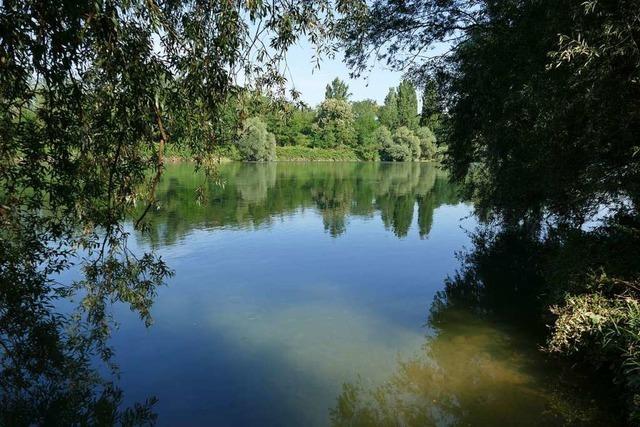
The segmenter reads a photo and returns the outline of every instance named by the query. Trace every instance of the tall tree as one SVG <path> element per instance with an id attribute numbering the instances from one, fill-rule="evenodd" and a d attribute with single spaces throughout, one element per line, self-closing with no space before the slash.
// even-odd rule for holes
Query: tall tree
<path id="1" fill-rule="evenodd" d="M 377 113 L 379 109 L 374 100 L 363 100 L 363 101 L 352 102 L 352 108 L 355 118 L 354 126 L 357 134 L 359 143 L 361 144 L 372 137 L 373 133 L 378 126 L 377 117 Z"/>
<path id="2" fill-rule="evenodd" d="M 407 80 L 403 80 L 398 87 L 397 104 L 397 121 L 396 125 L 399 127 L 404 126 L 413 130 L 417 129 L 419 121 L 417 96 L 415 87 L 411 81 Z"/>
<path id="3" fill-rule="evenodd" d="M 380 108 L 379 115 L 379 121 L 381 125 L 385 126 L 389 129 L 394 129 L 397 127 L 398 117 L 398 104 L 396 90 L 395 88 L 390 88 L 388 93 L 385 98 L 384 105 Z"/>
<path id="4" fill-rule="evenodd" d="M 422 104 L 420 118 L 420 126 L 427 127 L 434 131 L 438 129 L 440 125 L 440 121 L 441 109 L 438 102 L 437 83 L 434 78 L 427 76 L 426 81 L 423 86 L 422 97 Z"/>
<path id="5" fill-rule="evenodd" d="M 355 116 L 354 127 L 357 139 L 357 147 L 359 157 L 365 160 L 376 160 L 379 149 L 375 142 L 374 133 L 379 125 L 377 119 L 378 106 L 374 100 L 365 100 L 352 103 L 352 108 Z"/>
<path id="6" fill-rule="evenodd" d="M 325 93 L 325 99 L 336 99 L 344 101 L 347 101 L 350 96 L 349 89 L 348 85 L 343 81 L 336 77 L 331 83 L 326 86 Z"/>

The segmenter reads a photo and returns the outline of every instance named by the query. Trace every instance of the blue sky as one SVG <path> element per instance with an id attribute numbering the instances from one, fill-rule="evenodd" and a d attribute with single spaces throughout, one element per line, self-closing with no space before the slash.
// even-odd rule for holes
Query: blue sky
<path id="1" fill-rule="evenodd" d="M 382 104 L 389 88 L 398 85 L 402 77 L 402 73 L 389 70 L 382 66 L 375 66 L 372 71 L 355 80 L 349 78 L 349 70 L 342 62 L 342 52 L 337 53 L 335 59 L 323 58 L 320 69 L 314 69 L 315 64 L 313 60 L 314 49 L 305 41 L 291 48 L 288 55 L 288 63 L 291 75 L 287 75 L 290 87 L 295 87 L 301 94 L 302 100 L 311 106 L 319 104 L 324 98 L 325 86 L 337 76 L 348 83 L 353 100 L 372 99 Z"/>

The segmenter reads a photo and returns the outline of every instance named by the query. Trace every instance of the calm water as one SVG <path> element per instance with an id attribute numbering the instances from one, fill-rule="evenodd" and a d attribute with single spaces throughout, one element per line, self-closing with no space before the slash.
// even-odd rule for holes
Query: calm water
<path id="1" fill-rule="evenodd" d="M 127 307 L 115 307 L 119 328 L 112 337 L 121 374 L 119 382 L 129 404 L 156 395 L 159 425 L 171 425 L 393 425 L 425 425 L 533 425 L 580 421 L 589 405 L 557 385 L 557 376 L 540 358 L 534 344 L 506 325 L 493 324 L 456 309 L 440 310 L 434 324 L 434 295 L 443 288 L 444 279 L 460 266 L 454 254 L 470 243 L 466 231 L 474 228 L 470 204 L 461 201 L 445 173 L 428 164 L 307 163 L 231 164 L 221 166 L 218 180 L 207 180 L 187 164 L 169 167 L 159 188 L 160 208 L 150 214 L 150 233 L 134 235 L 139 248 L 154 247 L 175 271 L 175 276 L 160 290 L 152 310 L 154 325 L 147 329 Z"/>

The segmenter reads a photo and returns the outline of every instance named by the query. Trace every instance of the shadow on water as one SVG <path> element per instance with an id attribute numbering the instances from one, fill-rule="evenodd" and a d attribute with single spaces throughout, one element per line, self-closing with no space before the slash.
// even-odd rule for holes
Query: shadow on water
<path id="1" fill-rule="evenodd" d="M 440 318 L 433 336 L 426 338 L 421 355 L 400 360 L 394 373 L 382 384 L 365 385 L 362 380 L 345 383 L 335 405 L 330 411 L 331 423 L 335 426 L 438 426 L 469 425 L 478 426 L 511 425 L 533 426 L 540 425 L 616 425 L 596 403 L 594 395 L 579 386 L 574 374 L 568 375 L 544 358 L 532 340 L 518 329 L 494 323 L 478 317 L 464 310 L 450 310 L 437 314 Z"/>
<path id="2" fill-rule="evenodd" d="M 546 355 L 543 350 L 543 306 L 540 295 L 546 291 L 541 267 L 543 254 L 540 242 L 524 228 L 498 229 L 482 225 L 472 235 L 472 248 L 459 254 L 461 265 L 458 271 L 445 281 L 444 289 L 438 292 L 430 308 L 427 324 L 429 333 L 418 356 L 399 360 L 395 372 L 381 384 L 367 384 L 361 381 L 345 382 L 335 405 L 330 411 L 333 426 L 516 425 L 528 426 L 545 425 L 561 426 L 568 425 L 601 426 L 625 425 L 621 403 L 612 400 L 611 384 L 592 372 L 579 371 Z"/>

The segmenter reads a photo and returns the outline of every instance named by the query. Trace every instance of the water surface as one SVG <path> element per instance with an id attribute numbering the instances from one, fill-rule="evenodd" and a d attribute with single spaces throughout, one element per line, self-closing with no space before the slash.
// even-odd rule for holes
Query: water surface
<path id="1" fill-rule="evenodd" d="M 191 165 L 171 165 L 159 185 L 159 208 L 149 214 L 149 232 L 133 236 L 139 248 L 155 248 L 177 273 L 159 292 L 152 311 L 155 324 L 148 329 L 126 307 L 117 307 L 114 315 L 120 326 L 112 337 L 127 402 L 141 401 L 152 395 L 159 399 L 155 407 L 160 425 L 433 425 L 558 424 L 584 421 L 589 406 L 558 386 L 553 373 L 537 352 L 535 344 L 507 325 L 495 324 L 463 311 L 434 306 L 434 298 L 459 265 L 454 253 L 469 245 L 468 231 L 475 227 L 471 204 L 463 202 L 443 171 L 430 164 L 333 163 L 283 163 L 222 165 L 215 181 L 194 173 Z"/>

